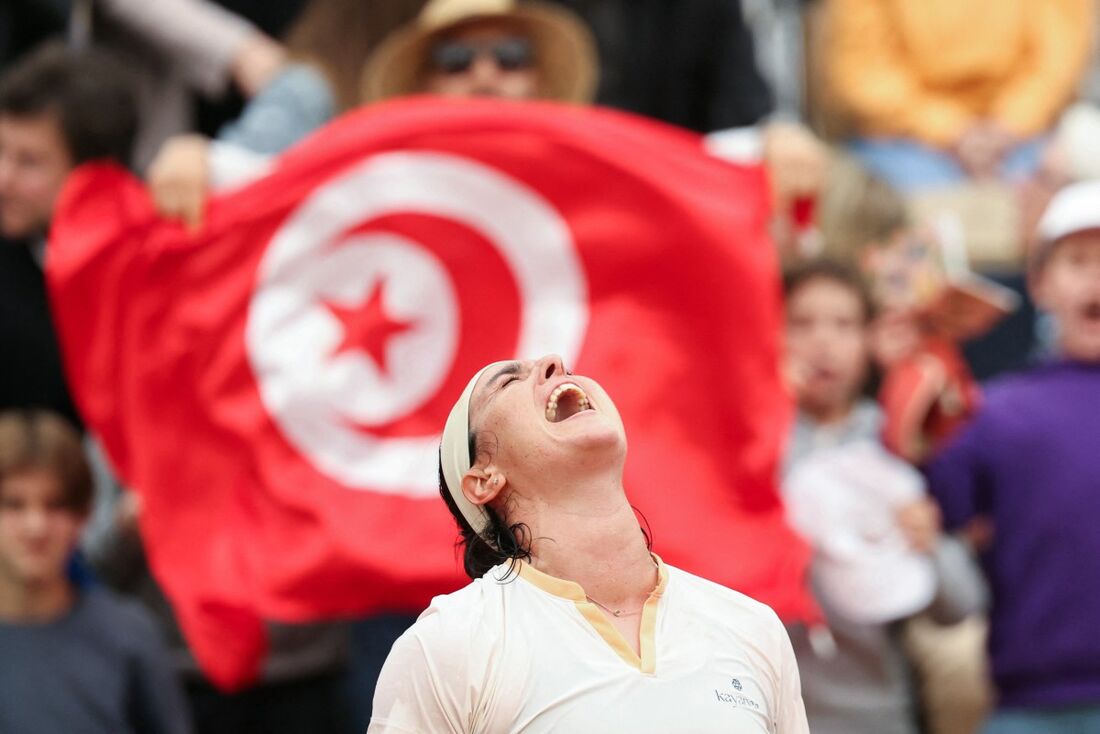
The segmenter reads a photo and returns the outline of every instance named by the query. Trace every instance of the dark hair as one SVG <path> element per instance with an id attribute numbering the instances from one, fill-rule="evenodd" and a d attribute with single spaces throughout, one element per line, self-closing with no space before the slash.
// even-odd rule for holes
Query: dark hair
<path id="1" fill-rule="evenodd" d="M 808 283 L 819 279 L 831 281 L 849 289 L 858 299 L 862 308 L 865 322 L 871 321 L 875 315 L 874 303 L 866 281 L 860 273 L 851 265 L 834 259 L 822 258 L 799 263 L 785 272 L 783 278 L 784 299 L 789 301 L 797 290 Z"/>
<path id="2" fill-rule="evenodd" d="M 439 471 L 439 481 L 440 493 L 448 509 L 458 525 L 460 536 L 456 546 L 463 546 L 463 568 L 471 579 L 479 578 L 492 568 L 504 562 L 510 562 L 513 570 L 518 560 L 531 560 L 531 540 L 528 526 L 523 523 L 507 524 L 497 511 L 487 505 L 483 507 L 490 521 L 488 527 L 479 535 L 470 525 L 458 507 L 447 486 L 442 467 L 442 458 L 440 458 Z M 472 462 L 479 452 L 478 435 L 475 431 L 469 431 L 468 448 Z"/>
<path id="3" fill-rule="evenodd" d="M 75 513 L 82 516 L 88 513 L 93 493 L 93 479 L 78 432 L 64 419 L 48 411 L 37 409 L 0 412 L 0 481 L 13 474 L 36 469 L 45 470 L 55 474 L 60 480 L 64 497 L 64 505 Z"/>
<path id="4" fill-rule="evenodd" d="M 128 164 L 138 124 L 136 103 L 126 70 L 103 51 L 91 49 L 73 50 L 58 42 L 48 42 L 21 58 L 0 77 L 0 114 L 22 118 L 55 115 L 74 165 L 98 158 L 110 158 L 124 165 Z"/>

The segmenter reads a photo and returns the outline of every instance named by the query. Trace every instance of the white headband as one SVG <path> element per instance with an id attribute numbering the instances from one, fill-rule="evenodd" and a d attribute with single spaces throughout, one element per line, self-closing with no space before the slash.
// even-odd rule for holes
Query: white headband
<path id="1" fill-rule="evenodd" d="M 489 369 L 508 364 L 508 362 L 494 362 L 480 369 L 469 382 L 448 416 L 443 432 L 440 453 L 440 459 L 446 487 L 455 504 L 471 527 L 479 536 L 488 528 L 490 520 L 485 508 L 469 501 L 463 493 L 461 486 L 463 477 L 472 466 L 469 445 L 469 408 L 474 388 L 481 376 Z"/>

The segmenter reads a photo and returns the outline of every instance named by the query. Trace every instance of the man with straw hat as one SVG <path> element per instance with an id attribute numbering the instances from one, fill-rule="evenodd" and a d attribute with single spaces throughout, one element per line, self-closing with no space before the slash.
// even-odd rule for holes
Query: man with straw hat
<path id="1" fill-rule="evenodd" d="M 512 0 L 430 0 L 412 22 L 390 33 L 368 58 L 362 76 L 361 103 L 369 103 L 407 94 L 428 93 L 454 97 L 493 96 L 509 99 L 544 99 L 585 104 L 593 102 L 598 78 L 596 45 L 587 27 L 573 12 L 544 3 Z M 190 135 L 170 140 L 149 169 L 149 186 L 160 213 L 195 227 L 200 223 L 210 178 L 218 179 L 240 162 L 238 156 L 225 149 L 220 166 L 211 160 L 208 140 Z"/>
<path id="2" fill-rule="evenodd" d="M 594 40 L 584 23 L 568 10 L 542 3 L 518 0 L 431 0 L 413 22 L 391 34 L 368 59 L 363 76 L 363 102 L 372 102 L 392 97 L 423 92 L 454 96 L 495 96 L 518 99 L 538 98 L 579 103 L 591 103 L 595 93 L 597 77 L 597 60 Z"/>

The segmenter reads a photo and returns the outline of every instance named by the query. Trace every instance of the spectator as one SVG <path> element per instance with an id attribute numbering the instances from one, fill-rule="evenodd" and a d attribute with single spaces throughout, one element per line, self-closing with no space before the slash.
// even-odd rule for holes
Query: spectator
<path id="1" fill-rule="evenodd" d="M 897 190 L 845 157 L 838 157 L 829 173 L 830 184 L 823 195 L 821 221 L 825 250 L 829 255 L 857 264 L 870 286 L 877 315 L 872 330 L 872 354 L 883 372 L 878 398 L 884 411 L 883 439 L 889 449 L 906 460 L 917 462 L 969 417 L 978 399 L 978 387 L 962 354 L 961 343 L 985 332 L 1010 308 L 1013 295 L 976 275 L 948 273 L 940 241 L 934 228 L 916 224 Z M 974 298 L 959 299 L 962 289 Z"/>
<path id="2" fill-rule="evenodd" d="M 190 730 L 178 684 L 171 672 L 153 624 L 141 608 L 98 588 L 79 589 L 66 578 L 66 567 L 91 504 L 92 480 L 78 434 L 62 419 L 45 411 L 0 412 L 0 650 L 0 731 L 12 734 L 71 731 L 111 734 L 184 734 Z"/>
<path id="3" fill-rule="evenodd" d="M 1031 282 L 1036 303 L 1054 317 L 1060 358 L 988 385 L 981 408 L 971 422 L 930 462 L 926 473 L 949 528 L 971 527 L 988 541 L 981 558 L 992 589 L 989 650 L 999 706 L 984 730 L 988 734 L 1041 731 L 1047 734 L 1100 730 L 1100 640 L 1094 625 L 1100 614 L 1100 494 L 1096 492 L 1100 466 L 1095 438 L 1100 432 L 1100 280 L 1100 184 L 1095 182 L 1072 185 L 1055 196 L 1039 224 L 1040 245 L 1033 258 Z"/>
<path id="4" fill-rule="evenodd" d="M 540 98 L 582 103 L 592 102 L 597 81 L 595 44 L 584 22 L 566 10 L 527 0 L 431 0 L 414 22 L 392 33 L 371 56 L 363 73 L 364 100 L 368 102 L 422 91 L 447 96 L 493 96 L 516 99 Z"/>
<path id="5" fill-rule="evenodd" d="M 807 216 L 824 185 L 828 157 L 824 145 L 798 121 L 797 106 L 792 107 L 787 93 L 785 109 L 778 109 L 771 89 L 758 70 L 752 31 L 746 21 L 742 0 L 554 0 L 577 13 L 592 29 L 599 52 L 599 82 L 595 101 L 709 134 L 709 150 L 721 157 L 756 162 L 763 159 L 772 175 L 776 220 L 776 237 L 783 246 L 792 243 L 810 223 Z M 802 249 L 813 250 L 813 244 L 798 245 Z"/>
<path id="6" fill-rule="evenodd" d="M 642 114 L 704 133 L 752 130 L 760 139 L 760 152 L 772 172 L 777 214 L 785 221 L 798 199 L 815 199 L 821 191 L 827 159 L 824 147 L 807 129 L 797 123 L 797 107 L 777 111 L 773 94 L 757 67 L 753 35 L 742 9 L 742 0 L 630 0 L 554 0 L 576 12 L 592 28 L 599 51 L 600 80 L 596 102 Z"/>
<path id="7" fill-rule="evenodd" d="M 238 120 L 224 127 L 218 134 L 219 140 L 262 154 L 277 154 L 340 113 L 360 103 L 360 81 L 363 64 L 380 41 L 391 31 L 414 17 L 425 0 L 389 0 L 385 2 L 354 0 L 312 0 L 305 6 L 285 37 L 290 62 L 260 94 L 249 103 Z"/>
<path id="8" fill-rule="evenodd" d="M 580 21 L 564 10 L 532 3 L 503 0 L 432 0 L 414 20 L 393 31 L 369 56 L 362 71 L 361 102 L 372 102 L 391 97 L 422 92 L 467 96 L 501 96 L 589 102 L 595 88 L 595 53 L 589 33 Z M 316 70 L 300 67 L 292 72 L 300 79 L 284 95 L 280 79 L 273 83 L 268 99 L 259 99 L 225 135 L 225 141 L 261 154 L 277 153 L 324 123 L 338 110 L 335 104 L 328 104 Z M 186 135 L 167 144 L 150 170 L 150 187 L 163 215 L 179 217 L 192 226 L 200 221 L 212 160 L 206 139 Z M 318 54 L 324 46 L 317 40 Z M 396 21 L 399 13 L 387 17 Z"/>
<path id="9" fill-rule="evenodd" d="M 259 93 L 285 64 L 283 48 L 245 20 L 219 6 L 214 0 L 74 0 L 70 34 L 76 44 L 85 43 L 89 35 L 99 47 L 109 49 L 127 63 L 138 104 L 140 125 L 134 142 L 133 161 L 138 170 L 144 168 L 167 138 L 191 130 L 195 123 L 194 92 L 213 99 L 225 94 L 230 82 L 249 99 Z"/>
<path id="10" fill-rule="evenodd" d="M 0 263 L 0 338 L 5 355 L 0 371 L 0 407 L 45 406 L 80 424 L 66 387 L 48 305 L 42 268 L 45 240 L 57 196 L 68 174 L 77 164 L 100 157 L 126 163 L 136 125 L 135 106 L 121 70 L 102 54 L 94 51 L 74 52 L 57 43 L 41 47 L 7 70 L 0 81 Z"/>
<path id="11" fill-rule="evenodd" d="M 956 339 L 933 328 L 924 312 L 944 288 L 942 265 L 936 266 L 936 243 L 930 232 L 914 226 L 904 200 L 888 183 L 868 173 L 846 156 L 836 157 L 821 204 L 821 226 L 827 255 L 857 264 L 871 288 L 877 316 L 871 330 L 872 351 L 881 374 L 878 393 L 882 415 L 881 438 L 890 451 L 915 457 L 939 442 L 970 415 L 978 396 L 978 387 L 962 359 Z M 923 724 L 929 734 L 972 734 L 984 719 L 990 704 L 991 692 L 984 652 L 987 624 L 984 614 L 975 614 L 954 625 L 937 624 L 932 615 L 922 614 L 906 621 L 901 637 L 920 692 Z"/>
<path id="12" fill-rule="evenodd" d="M 424 92 L 454 95 L 486 95 L 590 103 L 598 84 L 594 39 L 580 19 L 562 7 L 520 0 L 432 0 L 416 19 L 392 33 L 370 56 L 362 73 L 362 102 Z M 279 79 L 238 121 L 219 136 L 222 140 L 265 154 L 278 152 L 349 105 L 346 94 L 341 105 L 334 105 L 315 68 L 301 67 Z M 775 176 L 778 209 L 786 215 L 797 200 L 815 197 L 824 175 L 825 155 L 819 143 L 799 125 L 778 122 L 765 127 L 759 145 Z M 208 142 L 196 136 L 180 137 L 165 147 L 150 171 L 150 186 L 163 213 L 194 224 L 201 216 L 209 170 Z M 724 77 L 698 93 L 707 97 L 728 82 L 733 89 L 708 126 L 756 121 L 756 114 L 738 118 L 744 111 L 739 94 L 751 94 Z M 711 3 L 684 15 L 687 29 L 709 28 L 712 20 L 744 28 L 735 4 Z M 734 49 L 728 57 L 716 51 L 729 75 L 740 69 L 732 60 L 740 57 Z M 678 94 L 663 103 L 666 116 L 673 113 L 683 95 Z M 745 31 L 740 35 L 751 58 L 751 42 Z M 685 46 L 684 53 L 700 65 L 706 64 Z M 673 11 L 668 7 L 659 13 L 653 8 L 651 21 Z M 706 37 L 721 47 L 720 34 L 708 32 Z M 485 52 L 495 39 L 509 42 Z M 629 74 L 646 76 L 645 72 L 632 67 Z M 326 38 L 328 34 L 310 34 L 310 38 Z M 396 10 L 388 18 L 394 21 L 401 14 Z M 620 63 L 623 57 L 615 56 L 611 63 Z"/>
<path id="13" fill-rule="evenodd" d="M 772 94 L 755 64 L 753 37 L 743 18 L 741 3 L 727 0 L 696 0 L 687 4 L 673 0 L 556 0 L 556 4 L 572 9 L 592 29 L 599 55 L 599 83 L 595 98 L 598 103 L 638 113 L 703 133 L 758 124 L 773 111 Z"/>
<path id="14" fill-rule="evenodd" d="M 1092 0 L 937 0 L 916 5 L 898 0 L 829 0 L 827 22 L 831 35 L 827 61 L 830 86 L 841 107 L 852 117 L 858 137 L 851 148 L 870 169 L 905 191 L 955 184 L 968 178 L 1028 178 L 1038 166 L 1040 157 L 1038 137 L 1049 130 L 1076 90 L 1087 59 L 1094 27 Z"/>
<path id="15" fill-rule="evenodd" d="M 228 166 L 234 170 L 242 158 L 246 169 L 256 160 L 252 157 L 239 155 L 242 150 L 262 156 L 278 154 L 360 101 L 361 70 L 371 51 L 386 34 L 416 15 L 425 0 L 392 0 L 384 3 L 355 0 L 310 0 L 286 36 L 290 62 L 244 110 L 238 120 L 225 126 L 218 134 L 218 143 L 224 143 L 221 159 L 235 161 Z M 150 189 L 164 216 L 178 217 L 192 227 L 200 221 L 208 184 L 223 181 L 217 155 L 211 155 L 209 140 L 199 135 L 174 136 L 162 147 L 149 170 Z"/>
<path id="16" fill-rule="evenodd" d="M 788 452 L 784 492 L 793 523 L 815 546 L 810 581 L 827 619 L 828 637 L 821 630 L 791 629 L 809 719 L 814 734 L 915 734 L 920 731 L 918 699 L 896 623 L 926 609 L 939 624 L 955 623 L 982 606 L 982 581 L 961 543 L 941 535 L 936 507 L 925 495 L 919 473 L 885 451 L 879 440 L 882 416 L 873 401 L 860 397 L 868 376 L 871 300 L 855 270 L 831 261 L 813 261 L 793 270 L 786 280 L 787 347 L 799 411 Z"/>
<path id="17" fill-rule="evenodd" d="M 879 257 L 878 252 L 885 248 L 910 226 L 910 216 L 905 202 L 895 189 L 879 177 L 870 174 L 851 156 L 840 154 L 834 156 L 827 175 L 828 185 L 823 192 L 819 207 L 818 220 L 823 240 L 824 258 L 858 264 L 866 276 L 873 276 L 871 272 Z"/>
<path id="18" fill-rule="evenodd" d="M 68 399 L 47 304 L 41 266 L 42 248 L 58 193 L 69 171 L 77 164 L 96 158 L 110 158 L 122 164 L 128 159 L 137 119 L 134 102 L 123 73 L 100 52 L 75 51 L 53 43 L 28 57 L 0 80 L 0 232 L 24 241 L 5 246 L 3 254 L 21 267 L 0 270 L 0 278 L 20 278 L 15 287 L 2 289 L 5 351 L 4 374 L 0 387 L 7 405 L 62 403 L 77 420 Z M 296 720 L 283 707 L 306 701 L 300 708 L 315 718 L 300 726 L 303 731 L 324 731 L 325 722 L 341 716 L 332 667 L 344 664 L 347 632 L 334 629 L 319 631 L 310 639 L 309 631 L 281 627 L 274 630 L 276 652 L 269 667 L 274 680 L 285 685 L 249 695 L 246 701 L 255 701 L 292 732 Z M 171 617 L 144 567 L 136 530 L 134 504 L 119 503 L 120 527 L 99 537 L 98 547 L 91 549 L 95 566 L 122 590 L 141 593 L 157 613 Z M 197 724 L 221 717 L 229 727 L 239 721 L 210 687 L 194 681 L 191 696 L 199 702 Z M 285 684 L 287 677 L 309 675 L 299 691 Z M 35 396 L 46 393 L 43 383 L 64 399 L 49 401 Z M 176 642 L 181 640 L 170 624 L 162 626 Z M 22 321 L 20 315 L 30 312 L 38 319 Z M 188 668 L 187 655 L 176 667 Z M 270 725 L 265 731 L 283 731 Z"/>
<path id="19" fill-rule="evenodd" d="M 182 679 L 196 734 L 235 734 L 239 732 L 262 732 L 266 734 L 346 734 L 362 731 L 364 726 L 351 726 L 351 703 L 345 699 L 343 690 L 348 661 L 349 631 L 344 623 L 285 624 L 267 623 L 268 649 L 259 684 L 229 694 L 216 689 L 202 674 L 183 637 L 167 599 L 150 572 L 138 528 L 139 496 L 125 491 L 114 501 L 111 522 L 95 545 L 88 547 L 89 559 L 97 575 L 114 590 L 139 600 L 151 614 L 169 647 L 174 672 Z"/>

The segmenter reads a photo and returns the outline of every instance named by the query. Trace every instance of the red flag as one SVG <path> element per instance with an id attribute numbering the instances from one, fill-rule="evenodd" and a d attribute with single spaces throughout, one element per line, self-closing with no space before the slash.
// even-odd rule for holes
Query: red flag
<path id="1" fill-rule="evenodd" d="M 491 360 L 558 352 L 574 368 L 599 380 L 613 397 L 628 427 L 627 490 L 652 527 L 656 549 L 668 562 L 760 598 L 787 618 L 806 618 L 812 606 L 802 580 L 809 553 L 785 524 L 773 477 L 790 412 L 778 375 L 780 308 L 775 256 L 766 234 L 767 187 L 761 170 L 730 165 L 705 155 L 700 137 L 626 114 L 553 105 L 417 99 L 371 107 L 346 115 L 282 157 L 265 178 L 212 200 L 200 234 L 157 219 L 142 185 L 117 168 L 91 166 L 75 173 L 62 196 L 49 247 L 48 271 L 69 377 L 88 424 L 100 435 L 121 477 L 144 497 L 141 527 L 152 569 L 173 601 L 185 633 L 210 677 L 228 687 L 250 680 L 263 652 L 259 618 L 293 621 L 395 608 L 416 609 L 462 583 L 453 545 L 457 533 L 437 493 L 435 455 L 446 412 L 473 371 Z"/>

